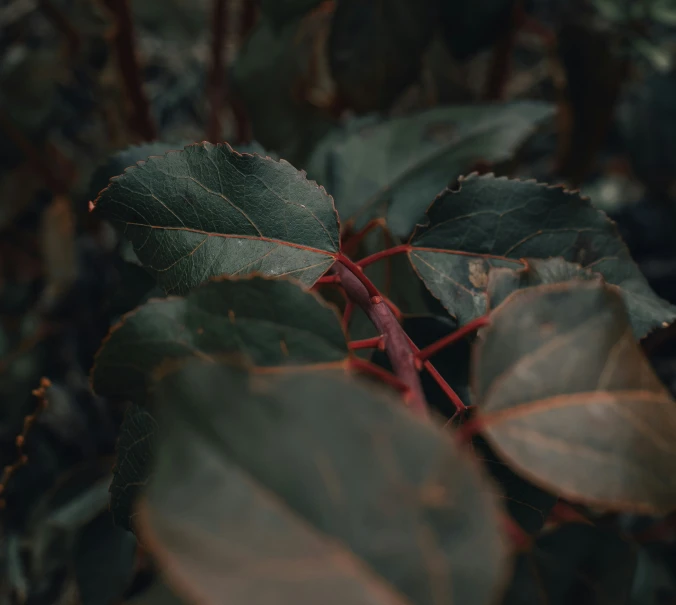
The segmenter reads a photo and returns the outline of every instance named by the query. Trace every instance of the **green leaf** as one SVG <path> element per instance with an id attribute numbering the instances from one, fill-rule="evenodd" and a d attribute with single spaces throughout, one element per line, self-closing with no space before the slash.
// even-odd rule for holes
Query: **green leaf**
<path id="1" fill-rule="evenodd" d="M 312 32 L 317 30 L 330 15 L 319 14 L 292 19 L 279 27 L 273 20 L 262 17 L 238 54 L 231 73 L 233 88 L 242 100 L 251 123 L 254 136 L 266 149 L 273 150 L 293 164 L 302 166 L 319 140 L 327 134 L 334 125 L 334 121 L 323 111 L 309 102 L 302 94 L 315 69 L 318 61 L 316 49 L 303 38 L 309 32 L 308 36 L 312 41 Z M 277 0 L 271 0 L 270 4 L 279 4 Z"/>
<path id="2" fill-rule="evenodd" d="M 542 536 L 536 543 L 532 552 L 520 555 L 516 562 L 516 568 L 512 582 L 503 601 L 503 605 L 571 605 L 626 605 L 629 601 L 637 560 L 637 549 L 618 535 L 588 525 L 576 524 L 566 524 L 553 532 Z"/>
<path id="3" fill-rule="evenodd" d="M 441 0 L 440 24 L 444 35 L 444 40 L 455 58 L 464 60 L 493 45 L 502 32 L 506 31 L 510 24 L 510 13 L 515 0 L 485 0 L 478 2 L 471 0 Z"/>
<path id="4" fill-rule="evenodd" d="M 480 160 L 493 163 L 507 161 L 533 132 L 537 126 L 553 116 L 553 107 L 545 103 L 529 101 L 498 105 L 492 104 L 435 108 L 412 116 L 375 123 L 373 118 L 360 120 L 329 136 L 318 147 L 308 165 L 308 173 L 332 193 L 343 221 L 354 220 L 357 230 L 376 217 L 385 216 L 394 236 L 407 238 L 436 195 Z"/>
<path id="5" fill-rule="evenodd" d="M 251 277 L 242 279 L 219 279 L 205 284 L 189 293 L 185 298 L 172 297 L 151 301 L 128 314 L 110 333 L 96 357 L 91 376 L 94 391 L 103 396 L 145 404 L 154 369 L 164 361 L 189 357 L 210 358 L 224 354 L 243 353 L 257 366 L 339 362 L 347 359 L 348 351 L 345 337 L 335 310 L 322 302 L 320 298 L 291 281 Z"/>
<path id="6" fill-rule="evenodd" d="M 268 19 L 277 26 L 282 26 L 288 21 L 305 14 L 318 6 L 324 0 L 260 0 L 261 12 L 264 17 Z"/>
<path id="7" fill-rule="evenodd" d="M 249 374 L 240 369 L 191 360 L 158 383 L 160 441 L 155 475 L 138 512 L 142 538 L 182 597 L 234 605 L 269 602 L 310 603 L 410 604 L 429 605 L 440 603 L 487 604 L 494 600 L 503 576 L 506 553 L 500 534 L 494 496 L 475 462 L 463 454 L 446 433 L 410 414 L 400 403 L 340 372 L 316 371 Z"/>
<path id="8" fill-rule="evenodd" d="M 606 281 L 619 287 L 630 315 L 635 334 L 639 339 L 655 328 L 676 319 L 676 308 L 655 294 L 632 259 L 615 226 L 604 213 L 595 209 L 587 199 L 558 187 L 550 187 L 531 181 L 521 181 L 473 174 L 461 180 L 459 191 L 448 190 L 438 197 L 428 211 L 429 225 L 418 227 L 411 240 L 410 260 L 432 294 L 438 297 L 447 310 L 463 324 L 485 313 L 487 308 L 485 292 L 490 267 L 503 267 L 518 269 L 524 266 L 516 259 L 560 257 L 602 274 Z"/>
<path id="9" fill-rule="evenodd" d="M 488 299 L 488 306 L 492 309 L 497 307 L 513 292 L 520 289 L 542 285 L 558 283 L 575 280 L 598 280 L 601 276 L 590 269 L 586 269 L 575 263 L 570 263 L 559 257 L 545 259 L 538 259 L 532 258 L 522 259 L 525 265 L 520 269 L 496 268 L 489 271 L 486 291 Z"/>
<path id="10" fill-rule="evenodd" d="M 379 0 L 341 0 L 337 4 L 333 18 L 328 48 L 329 62 L 339 98 L 348 106 L 357 112 L 382 111 L 388 109 L 402 92 L 420 76 L 422 57 L 436 26 L 436 0 L 425 0 L 414 2 L 407 0 L 391 0 L 385 4 Z"/>
<path id="11" fill-rule="evenodd" d="M 583 281 L 529 288 L 513 293 L 492 315 L 491 324 L 481 333 L 473 364 L 473 388 L 483 433 L 500 457 L 519 473 L 539 486 L 569 500 L 611 510 L 659 513 L 676 509 L 676 404 L 662 385 L 634 339 L 620 295 L 599 281 Z"/>
<path id="12" fill-rule="evenodd" d="M 157 440 L 157 423 L 147 410 L 132 403 L 127 409 L 120 430 L 116 450 L 116 461 L 113 471 L 113 477 L 110 487 L 110 508 L 115 524 L 130 531 L 134 531 L 133 516 L 133 508 L 142 489 L 147 483 L 152 471 L 152 462 Z"/>
<path id="13" fill-rule="evenodd" d="M 338 218 L 330 196 L 284 160 L 276 161 L 256 155 L 239 154 L 226 144 L 200 143 L 161 157 L 151 157 L 113 180 L 97 199 L 95 212 L 117 225 L 131 242 L 139 259 L 167 292 L 184 293 L 213 276 L 225 274 L 232 275 L 258 272 L 273 276 L 292 275 L 308 285 L 312 284 L 330 267 L 339 248 L 339 229 Z"/>
<path id="14" fill-rule="evenodd" d="M 73 565 L 81 605 L 111 605 L 119 603 L 134 576 L 136 557 L 136 540 L 134 536 L 113 524 L 109 512 L 105 511 L 81 530 L 75 541 Z"/>

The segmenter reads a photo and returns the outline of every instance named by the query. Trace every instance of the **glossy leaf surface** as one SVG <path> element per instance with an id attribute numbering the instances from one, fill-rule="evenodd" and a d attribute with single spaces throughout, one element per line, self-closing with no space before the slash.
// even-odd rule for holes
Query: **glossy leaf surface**
<path id="1" fill-rule="evenodd" d="M 262 156 L 236 153 L 227 144 L 217 145 L 204 143 L 188 146 L 182 151 L 169 153 L 162 157 L 153 157 L 130 168 L 102 191 L 96 203 L 95 212 L 114 223 L 132 243 L 139 259 L 168 293 L 184 293 L 213 276 L 246 274 L 256 272 L 276 277 L 290 275 L 310 285 L 329 268 L 339 247 L 337 215 L 330 196 L 284 160 L 278 162 Z"/>
<path id="2" fill-rule="evenodd" d="M 549 187 L 533 182 L 474 175 L 461 179 L 459 191 L 448 190 L 438 197 L 428 211 L 429 224 L 418 228 L 411 239 L 411 261 L 428 288 L 462 324 L 484 313 L 487 307 L 485 293 L 490 267 L 519 268 L 518 259 L 559 257 L 600 273 L 606 281 L 619 287 L 630 315 L 635 334 L 640 338 L 657 327 L 676 318 L 676 308 L 655 294 L 631 258 L 629 251 L 619 236 L 614 224 L 587 199 L 558 187 Z"/>

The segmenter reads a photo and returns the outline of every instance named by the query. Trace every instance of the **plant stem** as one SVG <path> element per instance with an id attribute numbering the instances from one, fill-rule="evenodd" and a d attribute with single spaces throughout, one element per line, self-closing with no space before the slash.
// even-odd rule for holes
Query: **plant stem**
<path id="1" fill-rule="evenodd" d="M 17 470 L 26 464 L 28 460 L 23 448 L 27 437 L 30 430 L 39 415 L 48 406 L 47 397 L 47 389 L 52 385 L 48 378 L 42 377 L 39 388 L 35 389 L 32 394 L 38 399 L 38 403 L 34 412 L 24 418 L 23 426 L 21 434 L 17 436 L 15 442 L 17 450 L 17 460 L 12 464 L 5 467 L 0 482 L 0 509 L 4 508 L 5 504 L 5 500 L 2 496 L 9 480 Z"/>
<path id="2" fill-rule="evenodd" d="M 403 393 L 406 394 L 410 391 L 409 387 L 404 383 L 395 375 L 385 370 L 379 366 L 369 361 L 355 357 L 350 359 L 350 364 L 352 368 L 375 377 Z"/>
<path id="3" fill-rule="evenodd" d="M 408 253 L 411 249 L 410 244 L 402 244 L 379 252 L 364 258 L 356 263 L 358 266 L 363 268 L 384 258 L 387 258 L 397 254 Z"/>
<path id="4" fill-rule="evenodd" d="M 415 355 L 419 360 L 423 361 L 428 359 L 440 351 L 482 327 L 490 323 L 489 315 L 484 315 L 472 321 L 450 334 L 442 338 L 421 350 Z"/>
<path id="5" fill-rule="evenodd" d="M 419 357 L 420 350 L 411 339 L 407 336 L 411 348 L 415 356 L 417 364 L 421 365 L 431 376 L 456 408 L 456 413 L 462 412 L 467 409 L 467 407 L 451 386 L 447 382 L 429 360 L 422 362 Z"/>
<path id="6" fill-rule="evenodd" d="M 504 95 L 506 86 L 508 82 L 511 70 L 511 61 L 517 34 L 523 21 L 523 16 L 524 12 L 522 0 L 515 0 L 513 7 L 510 13 L 507 29 L 504 33 L 498 40 L 493 50 L 493 54 L 490 67 L 485 96 L 486 101 L 494 101 L 501 100 Z"/>
<path id="7" fill-rule="evenodd" d="M 411 410 L 418 415 L 427 416 L 428 412 L 414 355 L 409 343 L 408 337 L 390 308 L 379 294 L 376 287 L 368 279 L 357 265 L 342 255 L 334 266 L 334 270 L 340 275 L 342 285 L 347 295 L 352 302 L 360 306 L 384 338 L 385 350 L 395 373 L 398 378 L 408 389 L 407 396 Z"/>
<path id="8" fill-rule="evenodd" d="M 220 141 L 222 134 L 221 114 L 226 94 L 224 88 L 224 63 L 223 59 L 225 40 L 225 28 L 226 0 L 214 0 L 212 19 L 211 69 L 210 71 L 207 97 L 210 105 L 210 115 L 207 133 L 208 140 L 215 143 Z"/>
<path id="9" fill-rule="evenodd" d="M 386 225 L 385 220 L 381 218 L 377 219 L 374 219 L 368 222 L 366 226 L 356 233 L 350 233 L 344 234 L 341 244 L 341 249 L 352 253 L 363 239 L 370 233 L 378 228 L 386 229 Z"/>
<path id="10" fill-rule="evenodd" d="M 376 348 L 384 351 L 384 338 L 381 334 L 381 336 L 374 337 L 366 339 L 353 341 L 349 342 L 349 349 L 354 350 L 372 348 Z"/>
<path id="11" fill-rule="evenodd" d="M 114 44 L 119 68 L 127 94 L 132 106 L 132 113 L 129 118 L 129 127 L 145 141 L 155 140 L 157 136 L 156 126 L 151 115 L 150 104 L 143 88 L 143 79 L 137 58 L 135 32 L 128 0 L 104 0 L 105 4 L 115 17 L 116 27 L 114 38 Z"/>

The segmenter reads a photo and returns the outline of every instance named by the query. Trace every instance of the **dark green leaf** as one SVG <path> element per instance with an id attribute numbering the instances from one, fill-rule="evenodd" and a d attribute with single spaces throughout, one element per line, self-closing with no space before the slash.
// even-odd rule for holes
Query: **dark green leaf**
<path id="1" fill-rule="evenodd" d="M 213 276 L 225 274 L 231 275 L 258 272 L 272 276 L 292 275 L 310 285 L 330 267 L 339 248 L 338 218 L 330 196 L 284 160 L 278 162 L 261 156 L 237 153 L 226 144 L 200 143 L 161 157 L 151 157 L 113 180 L 98 198 L 95 211 L 118 226 L 132 243 L 140 260 L 167 292 L 183 293 Z"/>
<path id="2" fill-rule="evenodd" d="M 93 200 L 97 197 L 99 192 L 108 186 L 110 179 L 121 174 L 129 167 L 152 156 L 161 156 L 172 150 L 180 150 L 193 141 L 171 142 L 160 142 L 158 141 L 129 147 L 118 152 L 110 156 L 106 162 L 97 168 L 94 172 L 89 185 L 89 199 Z"/>
<path id="3" fill-rule="evenodd" d="M 156 395 L 160 405 L 160 440 L 156 471 L 139 512 L 141 535 L 182 597 L 232 605 L 276 601 L 293 603 L 482 604 L 492 602 L 501 584 L 506 549 L 500 537 L 494 497 L 474 461 L 461 453 L 447 434 L 408 413 L 400 403 L 340 372 L 318 371 L 250 374 L 235 368 L 192 360 L 160 381 Z"/>
<path id="4" fill-rule="evenodd" d="M 462 179 L 458 192 L 448 190 L 438 197 L 428 212 L 429 225 L 419 227 L 412 237 L 410 259 L 428 288 L 462 324 L 486 312 L 487 304 L 485 293 L 489 267 L 520 268 L 516 259 L 560 257 L 602 274 L 606 281 L 619 287 L 630 315 L 635 334 L 640 339 L 653 329 L 676 319 L 676 308 L 653 293 L 618 234 L 614 224 L 602 212 L 595 209 L 587 199 L 558 187 L 550 187 L 531 181 L 512 180 L 474 174 Z"/>
<path id="5" fill-rule="evenodd" d="M 568 524 L 538 539 L 532 553 L 522 555 L 517 559 L 514 577 L 503 601 L 503 605 L 603 605 L 621 605 L 629 603 L 630 594 L 637 563 L 637 553 L 634 546 L 617 535 L 588 525 Z"/>
<path id="6" fill-rule="evenodd" d="M 375 217 L 385 216 L 394 236 L 407 238 L 437 194 L 480 160 L 494 163 L 508 160 L 540 123 L 552 117 L 553 111 L 549 104 L 529 101 L 499 105 L 445 107 L 433 109 L 412 116 L 376 123 L 371 119 L 362 119 L 347 127 L 345 131 L 330 135 L 319 145 L 308 166 L 309 175 L 325 186 L 333 195 L 343 221 L 355 220 L 358 229 Z"/>
<path id="7" fill-rule="evenodd" d="M 255 138 L 267 149 L 275 151 L 294 165 L 304 165 L 306 159 L 319 140 L 328 133 L 334 124 L 324 111 L 313 105 L 303 94 L 318 58 L 312 44 L 300 44 L 300 38 L 309 31 L 312 40 L 312 32 L 330 24 L 323 21 L 330 18 L 330 14 L 318 14 L 289 21 L 279 28 L 269 19 L 262 17 L 239 53 L 232 69 L 233 86 L 245 105 Z"/>
<path id="8" fill-rule="evenodd" d="M 510 13 L 515 0 L 441 0 L 441 8 L 440 21 L 445 41 L 453 55 L 462 61 L 491 46 L 502 32 L 506 31 L 510 24 Z"/>
<path id="9" fill-rule="evenodd" d="M 676 508 L 676 404 L 663 387 L 633 337 L 621 297 L 599 281 L 577 281 L 516 291 L 492 314 L 491 324 L 481 333 L 473 364 L 473 389 L 483 433 L 500 456 L 516 471 L 556 495 L 605 509 L 658 513 Z"/>
<path id="10" fill-rule="evenodd" d="M 676 601 L 676 577 L 673 566 L 673 553 L 671 563 L 666 557 L 660 556 L 659 552 L 651 552 L 646 549 L 641 549 L 638 554 L 638 563 L 632 591 L 631 605 L 673 605 Z"/>
<path id="11" fill-rule="evenodd" d="M 348 106 L 358 112 L 381 111 L 388 109 L 404 89 L 419 77 L 423 53 L 429 42 L 436 25 L 436 0 L 394 0 L 384 3 L 379 0 L 341 0 L 337 4 L 333 19 L 329 41 L 329 62 L 339 98 Z"/>
<path id="12" fill-rule="evenodd" d="M 537 259 L 533 258 L 523 259 L 525 266 L 518 269 L 496 268 L 489 271 L 487 288 L 488 304 L 491 309 L 497 308 L 512 292 L 520 289 L 542 285 L 558 283 L 574 280 L 598 280 L 600 275 L 575 263 L 570 263 L 559 257 L 545 259 Z"/>
<path id="13" fill-rule="evenodd" d="M 97 355 L 92 372 L 92 387 L 98 394 L 113 398 L 130 400 L 141 405 L 145 402 L 152 371 L 164 361 L 194 356 L 204 358 L 237 352 L 245 355 L 257 366 L 338 362 L 346 359 L 348 352 L 344 334 L 335 310 L 325 304 L 315 295 L 291 281 L 252 277 L 241 279 L 221 279 L 207 283 L 189 293 L 185 298 L 172 297 L 152 301 L 130 313 L 113 329 Z"/>
<path id="14" fill-rule="evenodd" d="M 110 487 L 110 509 L 115 524 L 120 526 L 130 531 L 134 530 L 132 518 L 134 506 L 138 496 L 146 484 L 152 471 L 152 458 L 155 450 L 157 438 L 157 424 L 148 411 L 132 403 L 128 408 L 121 426 L 117 444 L 116 461 L 113 471 L 113 477 Z"/>
<path id="15" fill-rule="evenodd" d="M 73 564 L 81 605 L 109 605 L 118 604 L 134 575 L 136 546 L 136 540 L 133 535 L 114 525 L 110 514 L 106 511 L 82 529 L 75 542 Z"/>

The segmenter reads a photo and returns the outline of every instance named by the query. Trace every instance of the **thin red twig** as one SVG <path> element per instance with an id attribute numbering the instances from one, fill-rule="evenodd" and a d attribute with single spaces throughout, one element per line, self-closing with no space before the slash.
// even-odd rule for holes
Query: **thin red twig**
<path id="1" fill-rule="evenodd" d="M 373 348 L 376 348 L 380 350 L 384 350 L 384 336 L 380 335 L 375 337 L 359 340 L 349 342 L 349 349 L 353 350 Z"/>
<path id="2" fill-rule="evenodd" d="M 444 393 L 454 405 L 456 409 L 456 413 L 462 412 L 467 409 L 467 407 L 451 386 L 448 383 L 429 360 L 423 361 L 418 358 L 420 350 L 411 339 L 411 338 L 407 336 L 409 343 L 417 361 L 419 362 L 418 367 L 419 370 L 423 368 L 427 371 Z"/>
<path id="3" fill-rule="evenodd" d="M 136 47 L 135 30 L 128 0 L 104 0 L 105 4 L 115 17 L 116 28 L 113 40 L 119 68 L 124 85 L 132 107 L 132 112 L 129 118 L 129 127 L 144 140 L 149 141 L 157 139 L 157 129 L 152 117 L 150 105 L 143 86 L 143 77 L 138 63 Z"/>
<path id="4" fill-rule="evenodd" d="M 226 0 L 214 0 L 212 22 L 211 67 L 210 71 L 207 96 L 210 104 L 210 116 L 207 131 L 207 139 L 213 143 L 220 142 L 222 135 L 221 116 L 226 97 L 224 78 L 224 61 Z"/>
<path id="5" fill-rule="evenodd" d="M 315 282 L 315 285 L 323 285 L 336 284 L 340 284 L 340 277 L 336 274 L 331 274 L 323 276 Z"/>
<path id="6" fill-rule="evenodd" d="M 370 297 L 381 297 L 380 293 L 374 285 L 363 272 L 361 267 L 346 256 L 341 253 L 338 257 L 338 262 L 345 266 L 362 284 L 366 289 Z"/>
<path id="7" fill-rule="evenodd" d="M 378 219 L 374 219 L 368 222 L 366 226 L 356 233 L 349 233 L 344 235 L 341 244 L 341 248 L 345 254 L 354 252 L 354 251 L 361 241 L 370 233 L 378 228 L 386 229 L 386 223 L 384 219 L 380 218 Z"/>
<path id="8" fill-rule="evenodd" d="M 363 268 L 376 262 L 382 259 L 390 257 L 397 254 L 408 253 L 411 249 L 411 244 L 403 244 L 401 245 L 386 249 L 364 258 L 358 261 L 357 265 Z"/>
<path id="9" fill-rule="evenodd" d="M 565 523 L 585 523 L 583 524 L 594 525 L 589 519 L 562 500 L 558 500 L 557 502 L 551 510 L 547 519 L 547 522 L 552 523 L 564 524 Z"/>
<path id="10" fill-rule="evenodd" d="M 9 480 L 19 468 L 23 466 L 28 462 L 28 458 L 23 449 L 29 432 L 39 415 L 47 406 L 47 399 L 46 395 L 47 389 L 52 385 L 48 378 L 43 377 L 40 382 L 40 386 L 31 393 L 38 399 L 38 402 L 35 411 L 31 414 L 25 417 L 23 424 L 22 432 L 16 437 L 17 459 L 14 463 L 5 467 L 0 482 L 0 509 L 4 508 L 6 503 L 2 496 Z"/>
<path id="11" fill-rule="evenodd" d="M 421 350 L 415 356 L 421 360 L 426 360 L 442 350 L 463 338 L 469 334 L 490 323 L 489 315 L 487 314 L 472 321 Z"/>
<path id="12" fill-rule="evenodd" d="M 513 518 L 506 513 L 501 513 L 503 528 L 517 551 L 528 551 L 532 548 L 533 538 L 527 533 L 521 527 Z"/>
<path id="13" fill-rule="evenodd" d="M 355 357 L 350 359 L 350 366 L 354 369 L 370 375 L 379 379 L 403 393 L 408 393 L 410 390 L 409 386 L 403 382 L 394 374 L 385 370 L 379 366 L 369 361 Z"/>

